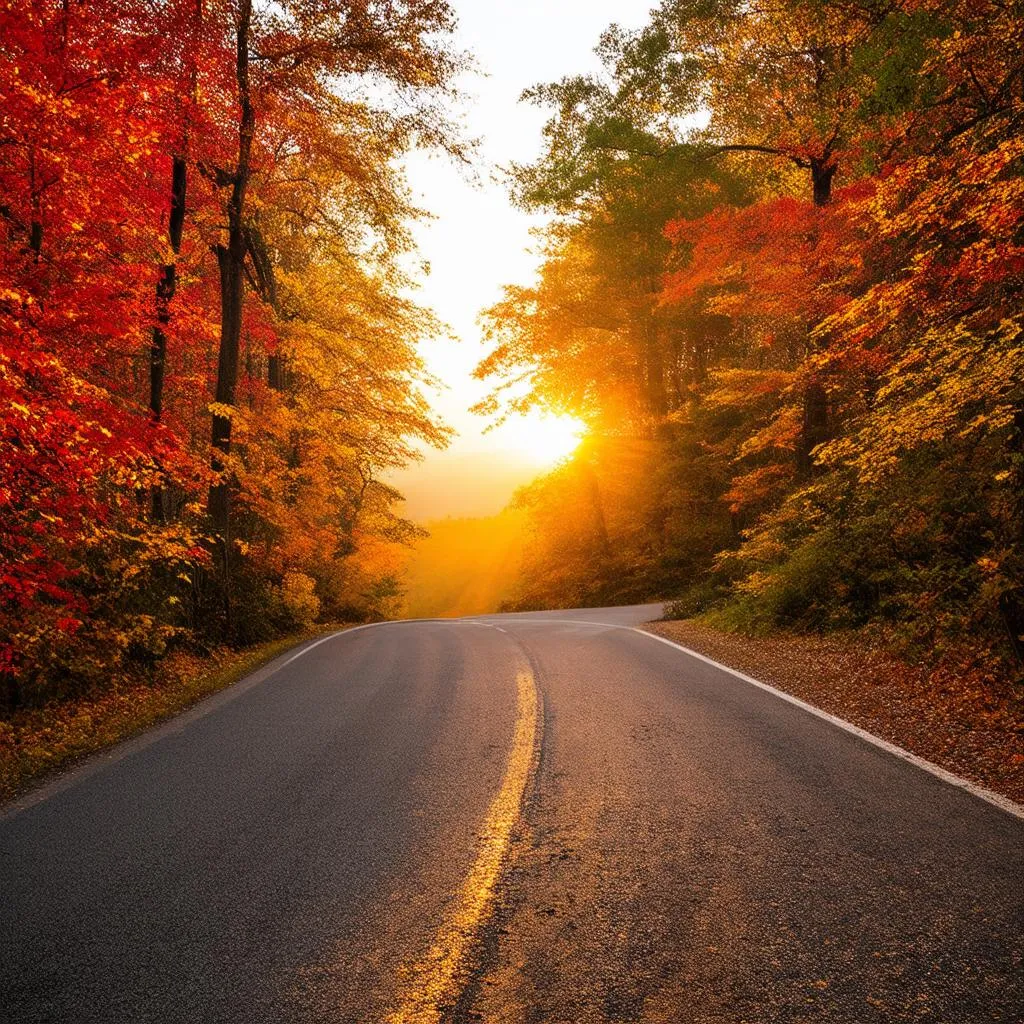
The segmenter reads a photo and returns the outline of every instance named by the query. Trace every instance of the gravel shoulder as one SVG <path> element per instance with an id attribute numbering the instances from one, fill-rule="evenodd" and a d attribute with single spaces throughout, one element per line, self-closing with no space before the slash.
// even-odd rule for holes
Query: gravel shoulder
<path id="1" fill-rule="evenodd" d="M 960 674 L 912 665 L 856 635 L 752 637 L 723 632 L 693 620 L 646 623 L 643 628 L 762 681 L 902 747 L 942 767 L 1020 803 L 1024 803 L 1024 701 L 1013 683 L 982 679 L 970 672 Z"/>

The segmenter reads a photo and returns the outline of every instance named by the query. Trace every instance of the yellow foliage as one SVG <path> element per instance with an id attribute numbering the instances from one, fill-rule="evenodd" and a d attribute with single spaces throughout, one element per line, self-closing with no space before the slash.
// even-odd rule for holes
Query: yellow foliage
<path id="1" fill-rule="evenodd" d="M 285 573 L 280 589 L 282 602 L 298 623 L 306 625 L 315 621 L 320 611 L 320 602 L 315 593 L 315 581 L 310 577 L 300 572 L 290 571 Z"/>

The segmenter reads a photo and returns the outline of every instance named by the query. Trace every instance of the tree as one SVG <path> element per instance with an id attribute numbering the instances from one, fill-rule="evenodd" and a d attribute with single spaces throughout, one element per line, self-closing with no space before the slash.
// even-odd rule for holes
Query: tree
<path id="1" fill-rule="evenodd" d="M 535 402 L 582 411 L 595 430 L 589 461 L 601 484 L 609 563 L 640 592 L 653 596 L 693 578 L 683 607 L 730 602 L 734 622 L 825 628 L 881 621 L 930 652 L 968 642 L 981 660 L 1006 652 L 999 628 L 1023 661 L 1024 407 L 1021 397 L 1021 62 L 1019 14 L 1004 6 L 941 2 L 883 7 L 783 0 L 768 7 L 666 0 L 638 34 L 611 29 L 602 40 L 603 76 L 566 79 L 528 94 L 555 107 L 541 160 L 515 172 L 518 197 L 557 214 L 537 283 L 512 289 L 484 316 L 495 350 L 479 371 L 503 380 L 517 409 Z M 587 466 L 578 458 L 525 496 L 538 536 L 523 585 L 526 603 L 581 599 L 605 586 L 582 487 Z M 640 424 L 656 424 L 654 458 L 642 468 L 614 461 L 608 449 Z M 657 359 L 645 362 L 633 325 L 653 317 L 663 337 L 664 406 L 645 385 L 658 380 Z M 662 291 L 654 303 L 630 305 L 649 285 L 653 265 Z M 636 522 L 622 521 L 615 510 L 633 500 Z M 578 515 L 558 519 L 559 502 Z"/>
<path id="2" fill-rule="evenodd" d="M 441 133 L 433 97 L 445 88 L 457 62 L 435 39 L 450 27 L 451 17 L 445 5 L 419 1 L 400 5 L 364 3 L 284 4 L 254 13 L 251 0 L 237 0 L 234 15 L 237 146 L 229 164 L 207 167 L 208 176 L 224 194 L 225 234 L 215 242 L 220 278 L 221 310 L 217 382 L 212 410 L 211 463 L 214 479 L 210 489 L 208 507 L 224 567 L 225 609 L 230 621 L 227 580 L 230 557 L 230 452 L 239 363 L 247 257 L 267 299 L 274 290 L 272 260 L 250 210 L 250 183 L 255 173 L 266 191 L 274 188 L 276 173 L 299 157 L 318 165 L 324 177 L 311 183 L 312 202 L 320 210 L 328 206 L 335 180 L 344 176 L 360 183 L 369 179 L 371 168 L 349 163 L 353 150 L 339 144 L 339 131 L 353 111 L 331 91 L 335 79 L 374 78 L 400 92 L 412 105 L 412 112 L 399 118 L 378 118 L 391 133 L 391 144 L 372 166 L 376 170 L 417 130 L 434 142 Z M 285 146 L 253 152 L 257 133 L 273 138 L 275 116 L 307 130 L 285 133 Z"/>
<path id="3" fill-rule="evenodd" d="M 5 114 L 0 133 L 0 444 L 0 617 L 7 704 L 58 697 L 149 671 L 173 644 L 244 642 L 292 630 L 311 614 L 376 614 L 395 605 L 393 546 L 416 535 L 394 509 L 399 496 L 378 477 L 414 456 L 416 440 L 443 445 L 447 436 L 420 398 L 417 340 L 438 328 L 431 315 L 408 300 L 398 259 L 410 246 L 408 203 L 398 157 L 412 145 L 440 146 L 461 157 L 458 139 L 441 112 L 460 57 L 447 49 L 448 8 L 440 3 L 251 5 L 243 0 L 189 0 L 152 6 L 120 2 L 81 5 L 37 0 L 0 5 L 0 84 Z M 230 568 L 232 634 L 214 610 L 224 606 Z"/>

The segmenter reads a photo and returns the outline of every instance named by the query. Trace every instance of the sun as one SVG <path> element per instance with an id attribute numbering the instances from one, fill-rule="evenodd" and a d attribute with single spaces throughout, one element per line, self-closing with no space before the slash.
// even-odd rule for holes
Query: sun
<path id="1" fill-rule="evenodd" d="M 510 417 L 495 433 L 495 439 L 500 441 L 503 447 L 514 450 L 538 466 L 552 466 L 572 454 L 580 444 L 585 430 L 585 425 L 573 416 L 548 414 L 532 411 L 524 416 Z"/>

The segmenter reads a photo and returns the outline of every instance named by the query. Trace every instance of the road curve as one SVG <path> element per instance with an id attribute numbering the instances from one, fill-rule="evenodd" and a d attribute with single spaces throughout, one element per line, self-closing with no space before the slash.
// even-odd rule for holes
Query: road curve
<path id="1" fill-rule="evenodd" d="M 1023 1018 L 1024 822 L 750 683 L 629 628 L 657 611 L 640 607 L 394 623 L 350 631 L 284 656 L 244 682 L 9 807 L 0 822 L 0 1020 L 15 1022 L 418 1022 L 440 1020 L 510 1022 L 1018 1022 Z"/>

